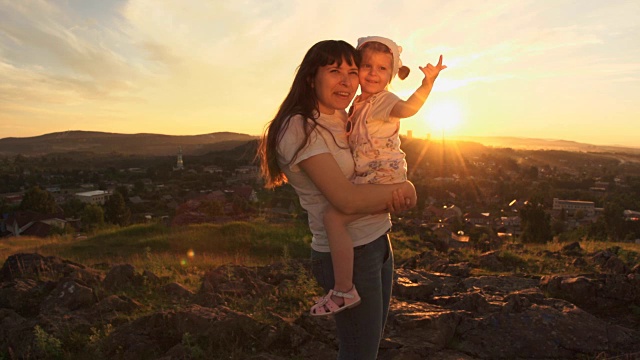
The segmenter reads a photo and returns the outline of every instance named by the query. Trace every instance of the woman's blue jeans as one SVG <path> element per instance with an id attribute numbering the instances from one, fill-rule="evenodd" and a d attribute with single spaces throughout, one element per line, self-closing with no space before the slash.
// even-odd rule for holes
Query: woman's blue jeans
<path id="1" fill-rule="evenodd" d="M 361 304 L 355 307 L 341 312 L 335 315 L 339 344 L 339 350 L 338 359 L 343 360 L 351 359 L 356 360 L 371 360 L 376 359 L 380 341 L 382 337 L 389 309 L 393 277 L 393 255 L 388 235 L 385 234 L 372 242 L 358 247 L 354 248 L 354 262 L 353 281 L 362 300 Z M 333 288 L 334 284 L 333 268 L 330 253 L 312 251 L 312 267 L 313 275 L 326 292 Z"/>

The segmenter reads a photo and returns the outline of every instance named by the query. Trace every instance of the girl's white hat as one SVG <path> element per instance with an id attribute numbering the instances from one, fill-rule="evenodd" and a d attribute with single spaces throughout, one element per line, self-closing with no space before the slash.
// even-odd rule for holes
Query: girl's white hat
<path id="1" fill-rule="evenodd" d="M 397 45 L 393 40 L 384 37 L 376 36 L 369 36 L 367 37 L 362 37 L 358 39 L 357 49 L 359 50 L 365 43 L 370 42 L 378 42 L 383 44 L 387 46 L 391 50 L 393 57 L 393 69 L 391 79 L 397 75 L 399 69 L 402 65 L 400 58 L 400 54 L 402 51 L 402 47 Z"/>

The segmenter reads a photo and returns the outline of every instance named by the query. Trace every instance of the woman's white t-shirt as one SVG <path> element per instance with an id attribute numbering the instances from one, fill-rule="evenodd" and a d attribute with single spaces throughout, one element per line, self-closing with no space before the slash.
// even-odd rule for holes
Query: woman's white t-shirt
<path id="1" fill-rule="evenodd" d="M 287 177 L 289 183 L 295 190 L 299 197 L 301 206 L 308 212 L 309 226 L 312 233 L 312 249 L 321 252 L 330 252 L 329 245 L 323 223 L 324 212 L 329 203 L 305 172 L 299 167 L 299 163 L 313 156 L 325 153 L 331 153 L 345 176 L 351 181 L 354 176 L 354 163 L 345 130 L 346 113 L 342 111 L 337 111 L 332 115 L 321 114 L 317 120 L 318 125 L 311 133 L 308 142 L 297 155 L 293 161 L 295 153 L 305 139 L 304 118 L 300 115 L 293 116 L 288 122 L 288 126 L 284 126 L 277 148 L 279 165 Z M 354 247 L 366 244 L 376 239 L 387 232 L 391 226 L 391 221 L 388 213 L 368 215 L 350 223 L 348 229 Z"/>

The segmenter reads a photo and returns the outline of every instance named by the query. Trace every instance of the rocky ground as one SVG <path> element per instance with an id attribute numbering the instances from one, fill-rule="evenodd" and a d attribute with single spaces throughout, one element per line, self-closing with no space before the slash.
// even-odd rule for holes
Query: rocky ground
<path id="1" fill-rule="evenodd" d="M 231 296 L 257 302 L 270 294 L 285 294 L 296 276 L 287 263 L 257 268 L 223 266 L 206 272 L 197 293 L 178 283 L 165 281 L 151 272 L 124 263 L 100 270 L 55 257 L 46 257 L 36 254 L 17 254 L 8 258 L 0 271 L 0 359 L 44 359 L 48 358 L 109 359 L 213 359 L 221 358 L 282 359 L 332 359 L 338 354 L 332 318 L 314 318 L 303 313 L 294 318 L 283 317 L 276 312 L 249 313 L 232 310 L 225 301 Z M 609 250 L 586 255 L 577 243 L 549 255 L 598 268 L 597 272 L 567 275 L 533 276 L 523 274 L 472 276 L 472 269 L 477 266 L 501 268 L 499 251 L 485 253 L 474 262 L 450 262 L 452 256 L 428 251 L 398 266 L 393 299 L 385 340 L 381 344 L 379 359 L 640 359 L 640 267 L 636 264 L 627 264 Z M 153 310 L 138 300 L 131 288 L 169 301 L 176 306 Z M 228 352 L 235 344 L 239 350 L 235 353 Z"/>

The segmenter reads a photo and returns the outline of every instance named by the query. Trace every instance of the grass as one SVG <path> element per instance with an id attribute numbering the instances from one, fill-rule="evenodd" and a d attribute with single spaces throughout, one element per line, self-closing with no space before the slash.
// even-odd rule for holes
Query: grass
<path id="1" fill-rule="evenodd" d="M 187 266 L 216 266 L 224 264 L 260 265 L 268 263 L 281 256 L 286 251 L 291 257 L 298 258 L 308 257 L 309 251 L 310 235 L 306 227 L 298 224 L 271 224 L 263 222 L 233 222 L 224 224 L 205 224 L 171 228 L 161 224 L 143 224 L 122 228 L 111 228 L 105 229 L 85 239 L 77 240 L 70 236 L 60 236 L 43 239 L 26 237 L 12 238 L 0 242 L 0 255 L 3 259 L 12 254 L 23 252 L 37 252 L 45 256 L 53 255 L 85 264 L 116 263 L 130 263 L 135 266 L 150 263 L 176 268 Z"/>
<path id="2" fill-rule="evenodd" d="M 53 255 L 105 270 L 113 264 L 128 263 L 136 267 L 153 271 L 158 275 L 171 277 L 176 281 L 182 281 L 188 286 L 196 281 L 190 277 L 202 274 L 204 270 L 226 264 L 256 266 L 268 264 L 279 261 L 284 257 L 296 259 L 308 259 L 311 236 L 305 223 L 296 222 L 283 224 L 273 224 L 263 221 L 250 222 L 234 222 L 222 224 L 203 224 L 180 227 L 168 227 L 159 223 L 134 225 L 124 228 L 113 227 L 104 229 L 84 239 L 76 239 L 71 235 L 45 238 L 32 238 L 28 237 L 6 238 L 0 241 L 0 259 L 4 260 L 10 255 L 22 252 L 36 252 L 46 256 Z M 520 250 L 501 250 L 499 257 L 508 270 L 540 275 L 576 272 L 565 257 L 554 257 L 547 254 L 559 252 L 566 243 L 552 242 L 545 244 L 529 244 Z M 632 264 L 640 262 L 640 245 L 632 243 L 618 243 L 591 241 L 579 242 L 585 254 L 591 254 L 603 250 L 612 251 L 625 262 Z M 396 262 L 401 263 L 425 251 L 424 242 L 416 235 L 408 235 L 398 231 L 391 234 Z M 475 261 L 481 253 L 473 249 L 463 249 L 450 256 L 450 262 Z M 474 269 L 475 274 L 496 273 L 490 269 Z"/>
<path id="3" fill-rule="evenodd" d="M 572 257 L 562 256 L 555 256 L 569 243 L 551 242 L 544 244 L 527 244 L 522 249 L 516 250 L 503 246 L 497 256 L 504 269 L 498 270 L 479 267 L 472 269 L 471 275 L 496 275 L 508 273 L 525 273 L 533 275 L 569 274 L 596 271 L 592 264 L 577 268 L 571 264 Z M 627 264 L 637 264 L 640 260 L 640 244 L 620 242 L 607 242 L 587 240 L 579 242 L 584 255 L 593 254 L 599 251 L 607 250 L 612 252 Z M 401 263 L 425 251 L 424 243 L 416 236 L 408 236 L 401 232 L 396 232 L 391 235 L 396 263 Z M 450 263 L 463 262 L 477 263 L 481 252 L 472 248 L 465 248 L 458 251 L 440 254 L 441 257 L 448 257 Z"/>

